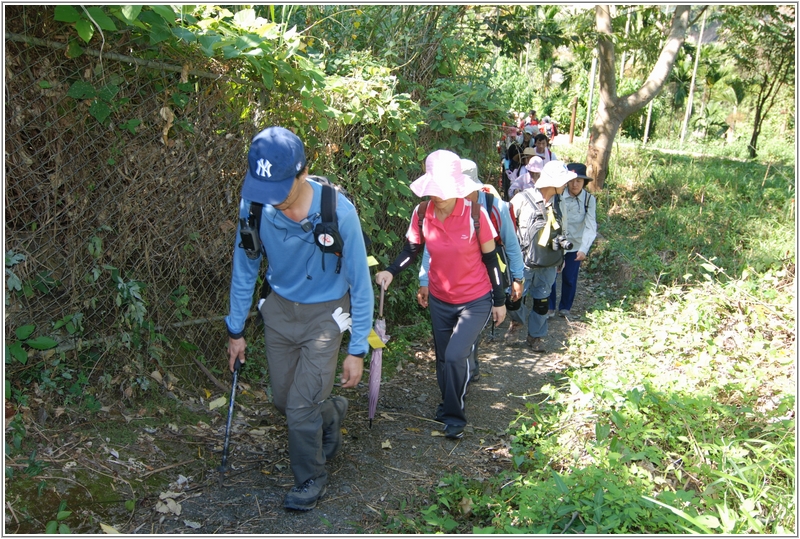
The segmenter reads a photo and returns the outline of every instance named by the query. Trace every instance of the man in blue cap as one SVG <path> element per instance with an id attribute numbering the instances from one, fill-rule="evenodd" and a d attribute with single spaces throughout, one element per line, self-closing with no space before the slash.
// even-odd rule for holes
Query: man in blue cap
<path id="1" fill-rule="evenodd" d="M 258 306 L 264 322 L 265 345 L 274 405 L 287 419 L 290 462 L 295 484 L 283 500 L 285 509 L 306 511 L 313 508 L 326 491 L 328 476 L 325 465 L 342 446 L 341 426 L 348 404 L 343 396 L 331 396 L 342 337 L 345 330 L 351 330 L 348 352 L 342 366 L 341 388 L 355 388 L 362 378 L 364 357 L 369 349 L 367 338 L 371 330 L 374 303 L 365 245 L 358 216 L 352 203 L 341 193 L 336 193 L 336 218 L 343 247 L 341 253 L 325 252 L 315 237 L 315 228 L 321 221 L 322 185 L 309 177 L 303 143 L 293 132 L 281 127 L 269 127 L 252 139 L 240 203 L 240 222 L 234 247 L 229 314 L 225 319 L 229 336 L 229 366 L 233 371 L 236 360 L 245 363 L 244 325 L 250 310 L 262 254 L 269 260 L 265 279 L 273 291 Z M 241 232 L 258 221 L 251 216 L 251 209 L 263 205 L 260 210 L 260 226 L 254 226 L 258 236 Z M 320 235 L 319 241 L 324 245 L 327 235 Z"/>

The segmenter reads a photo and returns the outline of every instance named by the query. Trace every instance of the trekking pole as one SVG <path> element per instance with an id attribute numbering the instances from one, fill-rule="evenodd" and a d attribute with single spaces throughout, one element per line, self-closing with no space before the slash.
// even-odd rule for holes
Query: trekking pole
<path id="1" fill-rule="evenodd" d="M 230 432 L 234 407 L 234 402 L 239 372 L 242 364 L 237 357 L 234 364 L 233 379 L 230 397 L 229 407 L 226 425 L 221 466 L 218 469 L 219 473 L 219 485 L 221 489 L 223 487 L 224 475 L 228 467 L 227 463 L 229 446 Z"/>

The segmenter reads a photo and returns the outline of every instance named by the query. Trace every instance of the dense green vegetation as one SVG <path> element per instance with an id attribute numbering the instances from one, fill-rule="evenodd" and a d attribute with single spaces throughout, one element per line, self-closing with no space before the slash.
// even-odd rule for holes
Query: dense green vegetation
<path id="1" fill-rule="evenodd" d="M 688 530 L 733 533 L 790 533 L 795 527 L 795 308 L 795 122 L 793 70 L 778 62 L 782 48 L 794 44 L 773 6 L 713 6 L 707 25 L 719 30 L 701 52 L 688 140 L 679 141 L 698 48 L 691 38 L 683 45 L 668 84 L 651 104 L 623 122 L 599 204 L 601 235 L 585 269 L 616 288 L 590 311 L 588 330 L 568 346 L 573 368 L 510 428 L 515 433 L 514 470 L 487 487 L 458 476 L 446 478 L 433 507 L 408 509 L 404 518 L 387 518 L 386 531 L 423 532 L 492 532 L 681 533 Z M 377 257 L 384 265 L 398 250 L 403 227 L 416 201 L 408 189 L 428 151 L 445 147 L 477 161 L 487 183 L 499 168 L 495 145 L 508 112 L 535 109 L 558 120 L 565 134 L 575 110 L 577 138 L 591 121 L 589 76 L 596 39 L 591 9 L 573 11 L 564 6 L 371 5 L 367 6 L 124 6 L 56 7 L 48 24 L 62 24 L 69 58 L 112 44 L 142 59 L 183 62 L 207 69 L 222 66 L 229 79 L 230 114 L 245 124 L 277 123 L 295 129 L 307 144 L 315 172 L 329 175 L 352 192 Z M 54 336 L 96 339 L 103 336 L 77 312 L 46 325 L 7 328 L 6 345 L 6 398 L 15 406 L 27 406 L 34 397 L 88 416 L 126 391 L 150 399 L 148 369 L 112 362 L 92 347 L 72 355 L 56 349 Z M 111 316 L 129 337 L 127 357 L 160 365 L 167 347 L 181 360 L 198 345 L 168 340 L 148 317 L 146 305 L 158 302 L 156 284 L 98 263 L 92 276 L 108 278 L 116 305 Z M 621 65 L 617 93 L 639 88 L 653 62 L 670 13 L 662 6 L 629 6 L 612 17 Z M 84 99 L 93 128 L 136 132 L 138 118 L 114 126 L 106 87 L 64 83 L 69 100 Z M 52 294 L 61 285 L 45 274 L 24 282 L 15 273 L 26 257 L 12 248 L 6 251 L 6 297 Z M 386 301 L 395 326 L 408 326 L 418 317 L 413 272 L 406 272 Z M 25 439 L 30 427 L 19 414 L 7 431 L 6 455 L 37 455 Z M 190 82 L 164 84 L 177 111 L 196 98 Z M 170 297 L 179 321 L 190 314 L 191 300 L 180 287 Z M 89 257 L 101 259 L 102 229 L 86 240 Z M 586 140 L 579 140 L 562 155 L 578 162 L 586 158 Z M 413 340 L 419 327 L 396 332 L 396 343 Z M 401 357 L 392 350 L 386 354 L 387 374 Z M 173 129 L 193 130 L 178 118 Z"/>
<path id="2" fill-rule="evenodd" d="M 606 237 L 589 268 L 599 282 L 618 281 L 623 296 L 612 302 L 598 301 L 588 314 L 587 330 L 567 343 L 570 368 L 512 423 L 514 470 L 494 479 L 489 485 L 457 475 L 444 478 L 434 495 L 436 504 L 386 519 L 387 529 L 406 532 L 515 533 L 790 533 L 795 527 L 795 426 L 796 372 L 793 201 L 793 170 L 710 158 L 696 159 L 631 149 L 616 156 L 620 173 L 601 204 L 600 232 Z"/>

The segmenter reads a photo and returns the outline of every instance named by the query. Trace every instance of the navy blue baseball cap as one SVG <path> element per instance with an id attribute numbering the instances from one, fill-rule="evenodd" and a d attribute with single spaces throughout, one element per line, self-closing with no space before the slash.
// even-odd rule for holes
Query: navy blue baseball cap
<path id="1" fill-rule="evenodd" d="M 263 130 L 252 139 L 248 157 L 248 170 L 245 177 L 242 189 L 242 198 L 253 201 L 271 205 L 276 205 L 285 201 L 290 192 L 296 176 L 301 172 L 306 165 L 306 161 L 303 142 L 292 132 L 286 128 L 274 126 Z"/>

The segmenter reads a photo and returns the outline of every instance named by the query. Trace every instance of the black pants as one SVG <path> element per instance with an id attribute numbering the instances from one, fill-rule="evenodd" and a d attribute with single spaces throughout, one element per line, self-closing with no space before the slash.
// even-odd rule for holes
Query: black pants
<path id="1" fill-rule="evenodd" d="M 466 390 L 471 375 L 469 357 L 483 328 L 491 316 L 492 308 L 491 292 L 482 297 L 464 304 L 452 304 L 441 301 L 431 295 L 429 301 L 436 356 L 436 374 L 442 398 L 436 416 L 438 420 L 448 425 L 459 426 L 466 426 L 465 403 Z"/>

